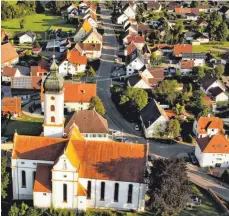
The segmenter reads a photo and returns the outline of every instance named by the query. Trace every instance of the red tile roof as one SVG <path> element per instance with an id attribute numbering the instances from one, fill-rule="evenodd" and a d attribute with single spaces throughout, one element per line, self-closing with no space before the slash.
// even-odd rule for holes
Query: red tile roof
<path id="1" fill-rule="evenodd" d="M 13 60 L 14 59 L 19 58 L 19 57 L 16 51 L 10 43 L 7 43 L 1 46 L 1 64 L 9 62 Z"/>
<path id="2" fill-rule="evenodd" d="M 8 97 L 10 98 L 4 97 L 2 100 L 2 110 L 3 114 L 5 114 L 9 112 L 12 114 L 13 114 L 17 113 L 16 114 L 20 115 L 21 111 L 21 98 L 19 97 Z"/>
<path id="3" fill-rule="evenodd" d="M 74 83 L 64 83 L 64 102 L 73 103 L 80 102 L 84 103 L 88 103 L 90 102 L 92 98 L 96 96 L 96 84 L 86 83 L 88 84 Z M 41 101 L 44 101 L 44 98 L 43 89 L 41 89 Z"/>
<path id="4" fill-rule="evenodd" d="M 51 170 L 53 165 L 47 164 L 37 164 L 36 174 L 36 178 L 35 179 L 33 191 L 36 192 L 45 192 L 50 193 L 51 191 Z"/>
<path id="5" fill-rule="evenodd" d="M 192 60 L 187 61 L 183 60 L 182 59 L 180 63 L 181 69 L 193 69 L 194 65 L 194 61 Z"/>
<path id="6" fill-rule="evenodd" d="M 229 154 L 229 141 L 223 134 L 219 134 L 211 137 L 208 136 L 203 138 L 197 138 L 197 144 L 198 144 L 200 148 L 203 153 L 220 153 Z"/>
<path id="7" fill-rule="evenodd" d="M 192 45 L 186 44 L 177 44 L 179 45 L 174 45 L 174 47 L 173 51 L 176 56 L 178 56 L 182 54 L 183 53 L 191 53 L 192 51 Z"/>
<path id="8" fill-rule="evenodd" d="M 127 55 L 129 55 L 134 51 L 137 49 L 137 48 L 133 42 L 131 42 L 127 47 L 126 49 L 127 53 Z"/>
<path id="9" fill-rule="evenodd" d="M 189 13 L 199 14 L 200 12 L 199 13 L 199 8 L 175 8 L 175 12 L 178 14 L 191 14 Z"/>
<path id="10" fill-rule="evenodd" d="M 127 37 L 127 39 L 128 43 L 132 42 L 137 43 L 145 43 L 145 40 L 143 36 L 133 35 L 131 35 Z"/>
<path id="11" fill-rule="evenodd" d="M 15 68 L 6 66 L 3 68 L 2 75 L 5 76 L 10 77 L 14 77 L 16 73 L 17 69 L 18 68 Z"/>
<path id="12" fill-rule="evenodd" d="M 43 59 L 41 59 L 38 63 L 38 65 L 36 66 L 31 66 L 30 71 L 31 71 L 31 75 L 33 76 L 37 76 L 37 73 L 47 73 L 49 70 L 48 64 L 47 61 L 46 61 Z"/>
<path id="13" fill-rule="evenodd" d="M 223 122 L 220 118 L 216 117 L 200 117 L 198 121 L 198 128 L 197 130 L 199 134 L 207 134 L 207 129 L 216 129 L 216 127 L 219 131 L 219 133 L 222 133 L 223 129 Z"/>
<path id="14" fill-rule="evenodd" d="M 101 49 L 101 44 L 84 43 L 83 43 L 77 43 L 75 46 L 75 47 L 79 52 L 86 51 L 100 51 Z"/>
<path id="15" fill-rule="evenodd" d="M 70 50 L 72 51 L 68 51 L 67 56 L 68 61 L 73 64 L 86 65 L 87 63 L 87 57 L 85 56 L 81 56 L 79 52 L 76 50 Z"/>

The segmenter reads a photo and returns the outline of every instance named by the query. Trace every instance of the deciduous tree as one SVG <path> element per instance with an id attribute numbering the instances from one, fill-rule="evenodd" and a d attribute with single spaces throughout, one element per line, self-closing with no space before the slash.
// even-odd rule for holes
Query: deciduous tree
<path id="1" fill-rule="evenodd" d="M 168 123 L 167 131 L 169 139 L 170 138 L 176 138 L 180 135 L 181 129 L 181 127 L 179 121 L 176 119 L 171 119 Z"/>
<path id="2" fill-rule="evenodd" d="M 7 164 L 7 157 L 2 157 L 1 160 L 1 196 L 3 199 L 7 197 L 7 189 L 9 182 L 9 174 L 6 170 Z"/>
<path id="3" fill-rule="evenodd" d="M 89 108 L 90 110 L 95 109 L 99 114 L 104 115 L 105 115 L 106 111 L 103 104 L 101 100 L 98 96 L 94 96 L 96 97 L 93 97 L 90 103 Z"/>

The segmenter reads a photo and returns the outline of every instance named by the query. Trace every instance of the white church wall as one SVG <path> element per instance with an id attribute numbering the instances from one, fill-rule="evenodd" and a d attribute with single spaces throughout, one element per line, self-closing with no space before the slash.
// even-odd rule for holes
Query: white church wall
<path id="1" fill-rule="evenodd" d="M 52 193 L 42 192 L 33 192 L 33 200 L 34 206 L 38 207 L 39 208 L 47 208 L 51 207 L 52 199 Z"/>
<path id="2" fill-rule="evenodd" d="M 44 128 L 44 136 L 47 137 L 55 137 L 59 138 L 63 137 L 64 132 L 64 128 L 63 126 L 57 127 L 59 126 L 46 126 L 42 127 Z"/>

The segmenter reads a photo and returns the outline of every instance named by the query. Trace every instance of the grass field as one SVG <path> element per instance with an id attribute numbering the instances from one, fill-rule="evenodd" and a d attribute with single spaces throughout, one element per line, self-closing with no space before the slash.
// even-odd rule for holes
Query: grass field
<path id="1" fill-rule="evenodd" d="M 23 32 L 29 30 L 33 31 L 37 33 L 42 33 L 49 29 L 56 29 L 60 28 L 64 31 L 68 31 L 70 30 L 75 31 L 75 26 L 71 24 L 67 24 L 66 21 L 59 16 L 54 16 L 48 12 L 45 12 L 45 14 L 36 14 L 27 16 L 22 19 L 25 19 L 26 21 L 24 29 L 21 29 L 19 23 L 22 18 L 19 18 L 6 21 L 3 21 L 1 25 L 4 30 L 12 37 L 16 35 L 18 33 Z"/>
<path id="2" fill-rule="evenodd" d="M 223 43 L 207 44 L 197 45 L 193 45 L 192 47 L 192 51 L 195 52 L 210 52 L 215 53 L 222 54 L 226 52 L 226 50 L 220 48 L 229 48 L 229 42 L 225 42 Z"/>

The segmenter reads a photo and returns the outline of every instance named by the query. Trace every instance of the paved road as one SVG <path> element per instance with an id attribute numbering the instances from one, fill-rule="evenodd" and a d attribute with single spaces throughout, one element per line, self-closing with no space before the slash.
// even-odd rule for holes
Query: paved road
<path id="1" fill-rule="evenodd" d="M 122 131 L 128 138 L 131 142 L 144 143 L 148 142 L 142 137 L 140 132 L 134 130 L 134 124 L 126 121 L 116 108 L 111 99 L 110 86 L 111 85 L 110 74 L 112 67 L 115 66 L 114 60 L 119 49 L 119 45 L 115 36 L 114 31 L 114 24 L 112 24 L 111 19 L 109 12 L 102 10 L 101 13 L 101 17 L 104 24 L 105 29 L 105 33 L 103 39 L 103 47 L 101 59 L 100 67 L 97 72 L 97 86 L 98 94 L 104 103 L 105 107 L 107 111 L 106 117 L 109 123 L 109 127 L 112 129 Z M 180 153 L 186 152 L 190 152 L 194 150 L 194 146 L 175 144 L 177 145 L 165 144 L 159 143 L 154 141 L 150 141 L 150 153 L 158 155 L 165 157 L 176 156 Z"/>

